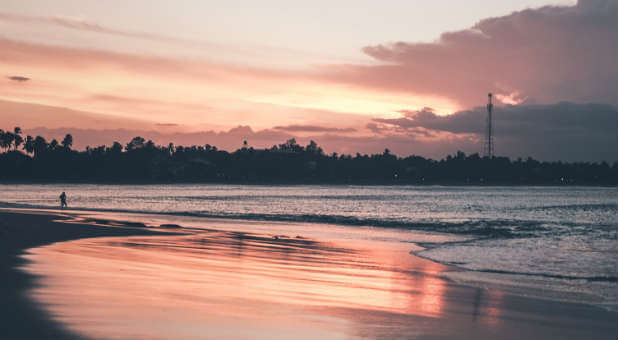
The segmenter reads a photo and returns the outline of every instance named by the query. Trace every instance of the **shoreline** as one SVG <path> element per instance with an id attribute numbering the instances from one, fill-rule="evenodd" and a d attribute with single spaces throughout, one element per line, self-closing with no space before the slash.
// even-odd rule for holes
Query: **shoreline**
<path id="1" fill-rule="evenodd" d="M 246 215 L 224 215 L 184 212 L 146 211 L 138 211 L 130 209 L 84 208 L 79 207 L 63 209 L 55 209 L 51 206 L 34 206 L 0 202 L 0 209 L 47 212 L 55 214 L 68 214 L 73 216 L 102 215 L 121 222 L 125 219 L 139 224 L 144 220 L 158 220 L 190 218 L 202 224 L 224 223 L 230 225 L 251 223 L 288 225 L 306 224 L 317 226 L 327 225 L 332 227 L 355 228 L 376 228 L 386 230 L 392 229 L 405 231 L 410 230 L 433 233 L 444 235 L 441 231 L 421 228 L 407 228 L 399 222 L 388 224 L 380 224 L 372 220 L 360 220 L 353 218 L 347 219 L 343 216 L 301 215 L 294 215 L 279 217 L 275 216 L 250 214 Z M 445 278 L 467 286 L 500 290 L 513 295 L 557 302 L 579 303 L 596 307 L 612 312 L 618 312 L 618 303 L 611 298 L 591 292 L 570 292 L 563 290 L 535 286 L 507 285 L 504 281 L 491 283 L 486 280 L 471 280 L 469 275 L 465 278 L 445 274 Z M 447 261 L 441 261 L 423 254 L 424 249 L 408 251 L 410 255 L 450 267 L 456 272 L 478 273 L 485 276 L 499 274 L 512 277 L 516 276 L 530 278 L 540 277 L 561 280 L 568 282 L 586 281 L 590 283 L 598 282 L 616 285 L 616 276 L 581 277 L 558 275 L 546 275 L 539 273 L 491 270 L 479 270 L 469 269 Z M 424 248 L 426 242 L 415 240 L 411 240 L 415 245 Z M 107 225 L 109 221 L 103 221 L 102 225 Z M 515 277 L 513 282 L 518 282 Z"/>
<path id="2" fill-rule="evenodd" d="M 451 276 L 445 274 L 444 279 L 453 281 L 458 284 L 470 287 L 501 291 L 522 298 L 527 298 L 556 303 L 578 304 L 601 309 L 607 312 L 614 313 L 618 313 L 618 302 L 588 302 L 553 296 L 553 297 L 548 296 L 549 293 L 557 294 L 557 291 L 545 291 L 544 294 L 523 293 L 524 288 L 516 292 L 503 286 L 502 288 L 495 287 L 495 284 L 488 288 L 486 282 L 480 281 L 467 281 L 455 279 Z M 502 271 L 478 270 L 473 270 L 461 267 L 456 264 L 446 263 L 420 254 L 421 251 L 411 250 L 409 254 L 416 257 L 429 261 L 453 268 L 450 272 L 455 274 L 462 273 L 492 274 L 529 277 L 542 276 L 539 274 L 523 273 Z M 585 280 L 593 283 L 595 278 L 574 278 L 567 279 L 576 280 Z M 615 276 L 608 279 L 596 280 L 606 282 L 616 282 Z M 562 280 L 563 277 L 554 277 Z"/>
<path id="3" fill-rule="evenodd" d="M 145 228 L 145 223 L 140 225 L 133 222 L 122 223 L 111 226 L 98 224 L 96 220 L 79 221 L 79 213 L 84 211 L 75 210 L 61 211 L 40 211 L 29 209 L 19 211 L 8 209 L 0 209 L 0 249 L 4 252 L 0 269 L 6 276 L 4 293 L 0 297 L 4 306 L 15 306 L 2 312 L 3 321 L 8 329 L 0 333 L 4 335 L 0 339 L 26 339 L 45 338 L 84 339 L 68 331 L 62 325 L 51 319 L 42 307 L 24 294 L 37 286 L 37 277 L 27 273 L 17 268 L 27 263 L 21 256 L 27 249 L 36 248 L 58 242 L 101 237 L 114 237 L 172 235 L 174 230 L 157 231 Z M 616 336 L 602 331 L 598 332 L 599 328 L 607 327 L 616 314 L 597 307 L 572 303 L 517 296 L 508 297 L 517 315 L 529 309 L 537 317 L 544 314 L 555 323 L 561 324 L 577 315 L 585 319 L 583 324 L 592 323 L 596 329 L 576 331 L 582 335 L 589 331 L 597 335 L 609 335 L 609 339 Z M 488 290 L 481 290 L 451 282 L 445 283 L 457 298 L 469 302 L 471 295 Z M 430 261 L 413 254 L 408 254 L 420 261 Z M 456 309 L 462 308 L 461 301 L 455 303 Z M 475 333 L 482 338 L 488 334 L 482 333 Z M 103 219 L 99 223 L 111 222 Z M 557 316 L 550 314 L 560 311 Z M 447 282 L 447 278 L 439 278 Z"/>
<path id="4" fill-rule="evenodd" d="M 59 213 L 28 211 L 30 212 L 4 210 L 0 208 L 0 277 L 2 277 L 0 289 L 1 322 L 0 333 L 0 339 L 85 339 L 65 329 L 63 325 L 51 319 L 50 315 L 39 305 L 26 295 L 27 291 L 38 285 L 37 277 L 19 269 L 29 261 L 21 257 L 28 249 L 40 247 L 54 243 L 89 238 L 117 236 L 146 235 L 159 235 L 159 232 L 127 227 L 120 227 L 112 228 L 83 223 L 70 222 L 70 218 Z"/>
<path id="5" fill-rule="evenodd" d="M 179 181 L 112 181 L 64 180 L 52 181 L 48 180 L 34 181 L 6 180 L 0 180 L 0 185 L 46 185 L 73 184 L 96 185 L 235 185 L 258 186 L 348 186 L 366 186 L 371 187 L 376 186 L 399 187 L 409 186 L 418 187 L 481 187 L 483 188 L 492 187 L 579 187 L 618 188 L 618 184 L 614 183 L 589 183 L 585 182 L 581 183 L 545 182 L 516 183 L 512 182 L 497 182 L 489 183 L 457 181 L 449 182 L 401 182 L 399 183 L 390 181 L 380 182 L 245 182 L 241 181 L 219 182 Z"/>

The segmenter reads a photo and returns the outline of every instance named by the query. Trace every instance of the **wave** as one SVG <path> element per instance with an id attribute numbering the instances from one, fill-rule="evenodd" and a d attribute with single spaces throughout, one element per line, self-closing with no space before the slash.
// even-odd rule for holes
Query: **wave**
<path id="1" fill-rule="evenodd" d="M 218 195 L 196 196 L 141 196 L 130 196 L 124 197 L 130 199 L 168 199 L 176 201 L 188 200 L 209 201 L 252 201 L 268 199 L 299 200 L 343 200 L 366 201 L 380 201 L 398 199 L 402 200 L 410 197 L 407 195 L 326 195 L 294 195 L 276 194 L 274 195 Z"/>
<path id="2" fill-rule="evenodd" d="M 557 205 L 553 205 L 539 206 L 531 208 L 520 208 L 523 209 L 532 209 L 541 211 L 548 210 L 582 210 L 586 211 L 599 210 L 618 210 L 618 204 L 608 203 L 603 204 L 575 204 Z"/>
<path id="3" fill-rule="evenodd" d="M 424 249 L 419 251 L 410 251 L 410 253 L 418 257 L 438 263 L 450 266 L 453 266 L 466 271 L 472 272 L 496 274 L 526 276 L 568 280 L 581 280 L 589 282 L 608 282 L 613 283 L 618 282 L 618 277 L 614 276 L 579 276 L 556 274 L 533 272 L 523 272 L 494 269 L 477 269 L 466 267 L 464 262 L 443 261 L 423 254 Z M 450 242 L 449 244 L 461 243 L 472 242 L 470 241 L 462 241 L 458 242 Z"/>
<path id="4" fill-rule="evenodd" d="M 276 214 L 254 213 L 229 213 L 202 211 L 151 211 L 128 209 L 117 209 L 74 207 L 60 210 L 55 206 L 47 206 L 0 202 L 0 207 L 13 208 L 49 209 L 61 211 L 78 211 L 82 210 L 100 212 L 133 213 L 160 215 L 185 216 L 224 219 L 261 221 L 312 223 L 352 226 L 360 226 L 377 227 L 412 230 L 474 236 L 478 238 L 496 239 L 530 237 L 536 237 L 539 232 L 543 232 L 548 229 L 542 222 L 536 221 L 508 220 L 469 220 L 461 222 L 429 221 L 414 221 L 402 219 L 395 219 L 363 217 L 340 215 L 306 214 Z"/>
<path id="5" fill-rule="evenodd" d="M 592 276 L 588 277 L 582 276 L 575 276 L 556 274 L 541 273 L 527 272 L 519 272 L 502 270 L 486 269 L 477 269 L 472 271 L 481 272 L 485 273 L 504 274 L 516 275 L 531 276 L 559 279 L 572 280 L 584 280 L 590 282 L 617 282 L 618 278 L 615 276 Z"/>

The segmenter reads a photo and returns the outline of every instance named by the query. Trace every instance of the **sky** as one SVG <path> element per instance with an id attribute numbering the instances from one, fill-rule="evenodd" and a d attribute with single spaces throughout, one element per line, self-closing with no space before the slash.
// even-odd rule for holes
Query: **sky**
<path id="1" fill-rule="evenodd" d="M 496 154 L 507 156 L 576 161 L 616 161 L 616 122 L 618 99 L 618 0 L 545 1 L 336 1 L 315 1 L 298 4 L 287 1 L 80 1 L 64 0 L 44 2 L 3 0 L 0 17 L 0 129 L 19 125 L 28 133 L 57 138 L 68 131 L 74 135 L 77 147 L 124 142 L 138 134 L 162 144 L 209 144 L 232 150 L 246 140 L 255 147 L 266 147 L 296 137 L 302 144 L 312 139 L 332 153 L 374 153 L 388 148 L 400 156 L 416 154 L 437 159 L 460 150 L 470 153 L 482 151 L 487 92 L 495 93 Z"/>

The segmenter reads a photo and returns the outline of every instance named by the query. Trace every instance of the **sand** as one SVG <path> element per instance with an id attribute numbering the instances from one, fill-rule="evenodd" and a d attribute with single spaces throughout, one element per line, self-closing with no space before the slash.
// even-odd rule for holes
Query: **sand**
<path id="1" fill-rule="evenodd" d="M 156 233 L 151 231 L 132 228 L 112 228 L 85 224 L 61 223 L 68 217 L 57 214 L 27 212 L 29 213 L 0 211 L 0 278 L 0 338 L 16 340 L 21 339 L 80 339 L 80 337 L 70 333 L 61 325 L 51 320 L 49 316 L 41 307 L 36 305 L 25 293 L 36 285 L 36 278 L 21 271 L 16 268 L 25 264 L 25 260 L 20 257 L 26 249 L 64 241 L 86 238 L 109 236 L 150 235 Z"/>
<path id="2" fill-rule="evenodd" d="M 106 220 L 80 219 L 52 212 L 0 211 L 0 240 L 2 284 L 0 295 L 0 339 L 78 339 L 82 338 L 145 339 L 529 339 L 616 339 L 616 314 L 593 306 L 513 296 L 502 292 L 465 286 L 444 279 L 440 273 L 451 268 L 410 255 L 410 243 L 396 246 L 373 243 L 349 243 L 307 238 L 290 231 L 290 235 L 272 235 L 263 233 L 205 229 L 172 234 L 145 227 L 147 223 L 124 224 Z M 167 226 L 159 229 L 177 232 L 185 230 Z"/>

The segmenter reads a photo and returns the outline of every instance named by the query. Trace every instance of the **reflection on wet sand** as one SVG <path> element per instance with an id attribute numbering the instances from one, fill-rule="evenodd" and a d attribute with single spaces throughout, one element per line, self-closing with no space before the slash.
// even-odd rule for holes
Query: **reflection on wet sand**
<path id="1" fill-rule="evenodd" d="M 441 277 L 441 272 L 453 269 L 410 255 L 410 243 L 360 240 L 324 242 L 313 239 L 230 231 L 196 229 L 186 234 L 89 239 L 60 243 L 34 249 L 26 257 L 33 261 L 25 269 L 40 276 L 42 285 L 32 292 L 33 297 L 44 304 L 49 312 L 72 331 L 96 339 L 393 339 L 422 338 L 427 335 L 451 337 L 459 334 L 500 336 L 517 329 L 517 324 L 504 322 L 514 314 L 505 316 L 504 295 L 499 292 L 457 286 Z"/>
<path id="2" fill-rule="evenodd" d="M 43 285 L 34 292 L 35 298 L 43 302 L 56 318 L 78 333 L 95 338 L 218 338 L 222 336 L 243 338 L 243 334 L 251 334 L 251 338 L 272 338 L 276 335 L 293 334 L 295 338 L 348 337 L 350 318 L 360 311 L 436 317 L 441 313 L 444 281 L 436 276 L 442 266 L 424 260 L 410 268 L 395 267 L 393 259 L 400 255 L 393 251 L 345 247 L 298 237 L 292 238 L 235 232 L 207 231 L 195 235 L 89 239 L 57 244 L 33 250 L 29 257 L 33 262 L 27 270 L 43 275 Z"/>
<path id="3" fill-rule="evenodd" d="M 490 290 L 484 290 L 476 287 L 476 294 L 475 294 L 473 311 L 472 315 L 475 322 L 479 322 L 488 327 L 493 327 L 498 326 L 501 320 L 500 318 L 501 314 L 501 303 L 504 295 L 502 292 Z"/>

